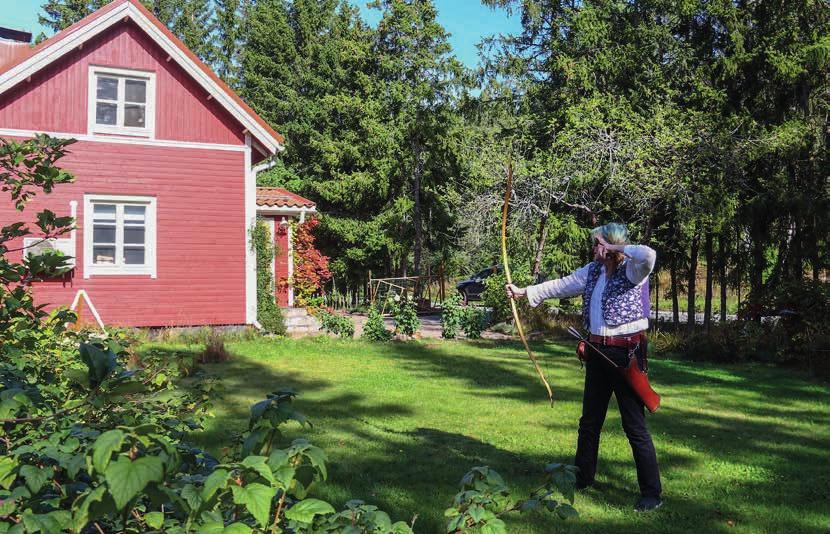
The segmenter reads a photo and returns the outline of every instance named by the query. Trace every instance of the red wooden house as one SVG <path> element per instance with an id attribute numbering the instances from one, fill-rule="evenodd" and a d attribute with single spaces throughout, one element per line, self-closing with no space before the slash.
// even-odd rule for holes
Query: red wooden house
<path id="1" fill-rule="evenodd" d="M 59 215 L 74 215 L 78 224 L 69 237 L 50 244 L 75 258 L 75 267 L 65 278 L 39 283 L 34 290 L 38 302 L 69 306 L 83 293 L 105 324 L 127 326 L 175 326 L 255 323 L 256 315 L 255 258 L 249 244 L 249 230 L 259 210 L 271 217 L 275 232 L 287 250 L 288 230 L 282 218 L 303 217 L 315 206 L 286 192 L 284 201 L 270 190 L 257 194 L 256 173 L 262 162 L 282 149 L 283 138 L 248 106 L 137 0 L 116 0 L 35 47 L 0 40 L 0 138 L 27 138 L 39 132 L 78 140 L 59 164 L 76 175 L 76 183 L 60 186 L 51 194 L 37 196 L 24 213 L 33 213 L 47 207 Z M 9 203 L 0 203 L 0 226 L 21 217 Z M 278 264 L 275 272 L 289 274 L 288 264 Z M 284 290 L 281 305 L 290 303 L 290 292 Z"/>

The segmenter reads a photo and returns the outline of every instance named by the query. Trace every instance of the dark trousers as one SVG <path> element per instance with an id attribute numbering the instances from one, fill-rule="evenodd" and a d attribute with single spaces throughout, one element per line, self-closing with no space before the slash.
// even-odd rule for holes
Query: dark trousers
<path id="1" fill-rule="evenodd" d="M 659 498 L 662 490 L 655 449 L 645 421 L 644 405 L 618 371 L 601 356 L 589 348 L 590 355 L 586 368 L 582 415 L 579 422 L 577 451 L 575 463 L 579 469 L 578 482 L 587 485 L 593 483 L 596 473 L 600 434 L 606 415 L 611 393 L 615 393 L 621 416 L 622 425 L 631 446 L 636 466 L 639 486 L 642 496 Z M 618 365 L 628 365 L 628 348 L 601 346 L 597 347 Z M 642 364 L 645 350 L 641 355 L 638 348 L 638 358 Z"/>

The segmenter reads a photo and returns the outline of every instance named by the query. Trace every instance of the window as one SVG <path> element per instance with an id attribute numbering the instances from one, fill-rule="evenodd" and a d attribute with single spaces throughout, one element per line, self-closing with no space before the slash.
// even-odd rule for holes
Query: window
<path id="1" fill-rule="evenodd" d="M 90 66 L 89 125 L 90 133 L 107 133 L 153 137 L 154 129 L 155 75 L 152 73 Z"/>
<path id="2" fill-rule="evenodd" d="M 156 239 L 156 198 L 150 197 L 107 196 L 86 195 L 84 207 L 84 276 L 114 274 L 148 274 L 155 279 L 156 271 L 155 243 Z"/>

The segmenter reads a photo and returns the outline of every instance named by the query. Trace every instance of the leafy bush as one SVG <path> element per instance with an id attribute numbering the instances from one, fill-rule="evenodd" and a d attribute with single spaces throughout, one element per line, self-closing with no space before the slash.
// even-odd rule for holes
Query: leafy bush
<path id="1" fill-rule="evenodd" d="M 482 310 L 473 306 L 467 306 L 464 311 L 462 318 L 461 325 L 465 334 L 468 339 L 477 339 L 481 338 L 481 333 L 486 327 L 486 316 Z"/>
<path id="2" fill-rule="evenodd" d="M 501 516 L 514 512 L 524 512 L 536 509 L 541 509 L 556 513 L 561 519 L 578 516 L 577 511 L 573 507 L 576 476 L 577 470 L 575 466 L 559 464 L 551 464 L 545 467 L 546 475 L 540 487 L 532 492 L 528 498 L 516 501 L 501 476 L 489 467 L 475 467 L 462 478 L 460 492 L 454 497 L 453 506 L 445 510 L 445 516 L 449 518 L 446 530 L 447 533 L 485 532 L 496 534 L 507 534 L 507 528 Z M 563 495 L 570 504 L 559 501 L 553 498 L 557 492 Z"/>
<path id="3" fill-rule="evenodd" d="M 270 227 L 259 218 L 251 229 L 252 247 L 256 254 L 257 292 L 257 319 L 265 332 L 278 335 L 285 335 L 286 330 L 282 314 L 275 300 L 275 285 L 271 268 L 276 253 Z"/>
<path id="4" fill-rule="evenodd" d="M 454 294 L 445 299 L 442 305 L 441 319 L 442 335 L 443 339 L 454 339 L 457 335 L 462 323 L 465 312 L 461 305 L 461 299 L 460 295 Z"/>
<path id="5" fill-rule="evenodd" d="M 396 325 L 396 332 L 409 336 L 413 336 L 416 332 L 420 330 L 421 324 L 417 314 L 416 304 L 410 295 L 405 298 L 397 300 L 397 302 L 393 301 L 393 315 Z"/>
<path id="6" fill-rule="evenodd" d="M 200 363 L 221 363 L 230 360 L 231 355 L 225 347 L 225 339 L 222 333 L 215 329 L 211 329 L 205 340 L 205 348 L 199 359 Z"/>
<path id="7" fill-rule="evenodd" d="M 369 309 L 366 323 L 365 323 L 362 334 L 362 338 L 372 341 L 379 341 L 383 342 L 391 340 L 393 333 L 386 328 L 383 317 L 376 307 L 373 306 Z"/>
<path id="8" fill-rule="evenodd" d="M 353 321 L 349 317 L 333 313 L 321 308 L 315 315 L 321 323 L 321 329 L 344 338 L 353 338 L 355 330 Z"/>
<path id="9" fill-rule="evenodd" d="M 308 219 L 302 224 L 296 225 L 292 240 L 294 261 L 293 283 L 298 306 L 309 306 L 314 295 L 322 290 L 323 286 L 332 276 L 329 266 L 329 258 L 321 254 L 316 247 L 313 230 L 319 223 L 319 219 Z"/>
<path id="10" fill-rule="evenodd" d="M 510 302 L 505 292 L 506 279 L 505 275 L 502 271 L 488 277 L 485 282 L 486 286 L 485 290 L 482 294 L 482 304 L 492 310 L 491 321 L 495 323 L 512 320 L 512 314 L 510 306 Z M 532 283 L 532 278 L 527 270 L 519 270 L 513 274 L 513 283 L 519 287 L 523 287 Z M 526 299 L 521 299 L 516 301 L 519 308 L 520 315 L 524 316 L 530 308 Z"/>

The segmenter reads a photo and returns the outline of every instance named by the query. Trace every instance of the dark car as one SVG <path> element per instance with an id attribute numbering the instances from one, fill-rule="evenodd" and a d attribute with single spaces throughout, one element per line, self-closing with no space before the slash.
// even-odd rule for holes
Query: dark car
<path id="1" fill-rule="evenodd" d="M 456 287 L 460 294 L 465 304 L 470 301 L 476 301 L 481 300 L 481 295 L 486 288 L 485 280 L 490 276 L 501 271 L 501 265 L 495 265 L 482 270 L 471 277 L 458 283 Z"/>

